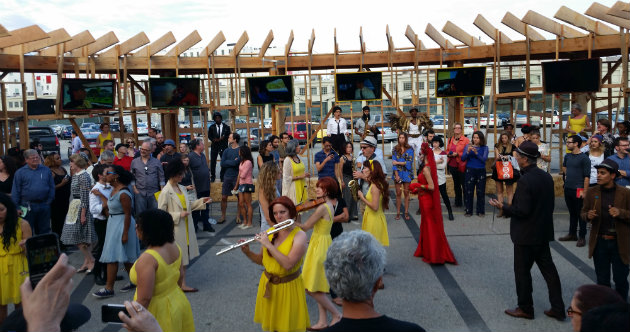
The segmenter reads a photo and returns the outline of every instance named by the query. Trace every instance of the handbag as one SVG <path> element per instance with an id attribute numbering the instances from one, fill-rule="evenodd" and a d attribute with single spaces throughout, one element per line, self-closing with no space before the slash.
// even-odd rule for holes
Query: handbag
<path id="1" fill-rule="evenodd" d="M 79 199 L 72 199 L 69 204 L 68 212 L 65 219 L 65 224 L 75 224 L 77 221 L 81 204 L 81 200 Z"/>
<path id="2" fill-rule="evenodd" d="M 507 161 L 496 161 L 495 166 L 497 174 L 497 178 L 500 180 L 504 180 L 513 179 L 514 177 L 514 170 L 511 162 Z"/>

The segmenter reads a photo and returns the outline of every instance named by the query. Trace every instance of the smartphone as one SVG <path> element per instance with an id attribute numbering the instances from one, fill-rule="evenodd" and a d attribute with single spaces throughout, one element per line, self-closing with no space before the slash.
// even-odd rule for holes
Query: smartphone
<path id="1" fill-rule="evenodd" d="M 38 283 L 45 275 L 57 262 L 60 256 L 59 240 L 57 234 L 52 233 L 30 237 L 26 242 L 26 252 L 29 271 L 29 277 L 34 290 Z"/>
<path id="2" fill-rule="evenodd" d="M 119 319 L 118 313 L 122 311 L 125 315 L 129 316 L 128 312 L 125 306 L 120 304 L 105 304 L 101 306 L 102 323 L 111 323 L 120 324 L 124 323 Z"/>

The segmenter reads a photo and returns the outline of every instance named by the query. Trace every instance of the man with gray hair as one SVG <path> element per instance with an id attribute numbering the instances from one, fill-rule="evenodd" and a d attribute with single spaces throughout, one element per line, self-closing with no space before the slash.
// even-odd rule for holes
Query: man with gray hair
<path id="1" fill-rule="evenodd" d="M 336 238 L 329 247 L 326 259 L 324 263 L 325 273 L 331 289 L 343 300 L 343 316 L 340 321 L 324 330 L 328 332 L 337 331 L 411 331 L 424 332 L 423 328 L 416 324 L 394 319 L 378 313 L 374 308 L 374 297 L 379 288 L 383 285 L 383 276 L 386 263 L 386 257 L 385 250 L 371 234 L 360 230 L 343 233 Z"/>
<path id="2" fill-rule="evenodd" d="M 26 208 L 27 212 L 22 217 L 29 222 L 34 235 L 45 234 L 51 232 L 50 205 L 55 196 L 55 186 L 51 170 L 42 164 L 39 155 L 36 150 L 28 149 L 24 153 L 26 164 L 15 173 L 11 195 L 13 201 L 20 210 L 20 207 Z"/>
<path id="3" fill-rule="evenodd" d="M 151 154 L 152 147 L 151 143 L 145 142 L 141 145 L 140 153 L 140 157 L 133 160 L 131 164 L 131 171 L 135 179 L 132 185 L 134 193 L 135 205 L 135 212 L 137 216 L 146 210 L 157 208 L 157 202 L 154 194 L 160 190 L 165 184 L 164 172 L 161 164 L 158 159 L 154 158 Z"/>
<path id="4" fill-rule="evenodd" d="M 115 158 L 115 154 L 112 151 L 108 150 L 104 150 L 102 154 L 100 155 L 99 159 L 99 163 L 101 164 L 108 165 L 112 165 Z"/>

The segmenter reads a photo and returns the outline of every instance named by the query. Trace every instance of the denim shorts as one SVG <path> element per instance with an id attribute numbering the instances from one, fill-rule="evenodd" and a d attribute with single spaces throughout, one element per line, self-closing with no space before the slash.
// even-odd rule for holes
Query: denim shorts
<path id="1" fill-rule="evenodd" d="M 252 184 L 241 184 L 240 186 L 239 184 L 238 191 L 241 193 L 254 193 L 255 191 L 255 186 Z"/>

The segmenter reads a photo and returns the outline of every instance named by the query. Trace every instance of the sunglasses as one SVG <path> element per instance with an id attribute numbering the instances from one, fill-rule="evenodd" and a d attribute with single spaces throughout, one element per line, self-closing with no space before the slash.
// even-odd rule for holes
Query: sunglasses
<path id="1" fill-rule="evenodd" d="M 107 175 L 114 175 L 118 173 L 115 172 L 106 172 Z"/>

